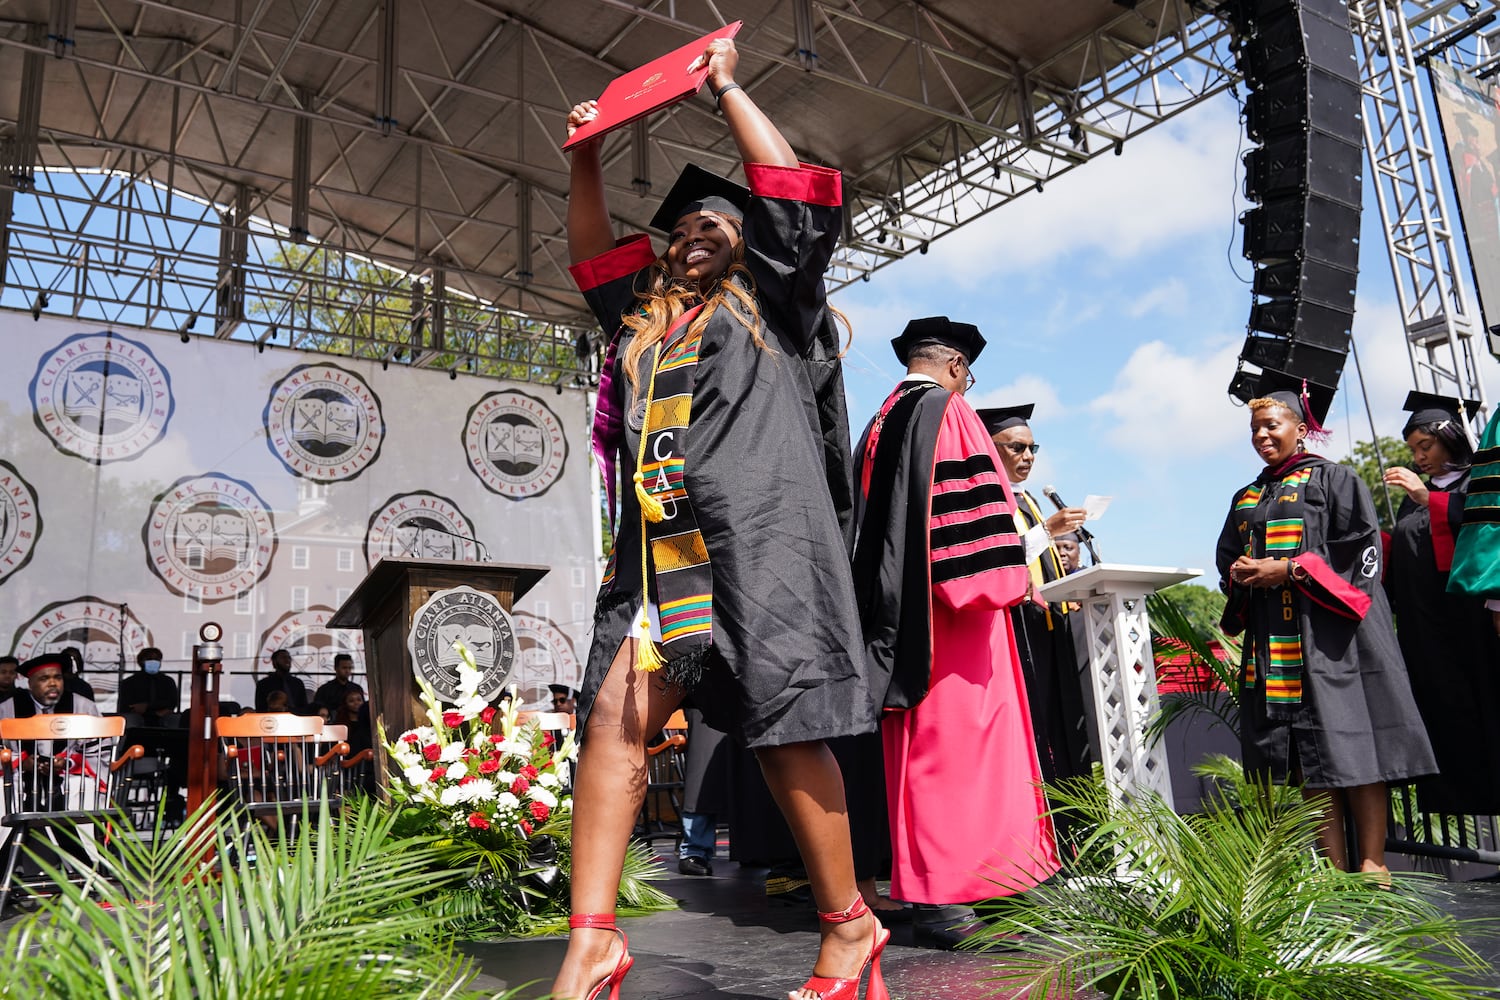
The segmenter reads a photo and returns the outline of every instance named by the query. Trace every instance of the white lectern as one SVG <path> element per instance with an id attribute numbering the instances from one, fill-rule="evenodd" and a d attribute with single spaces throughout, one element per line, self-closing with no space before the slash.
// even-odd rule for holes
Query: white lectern
<path id="1" fill-rule="evenodd" d="M 1148 789 L 1160 795 L 1170 807 L 1173 803 L 1170 774 L 1164 746 L 1148 744 L 1145 731 L 1159 708 L 1150 629 L 1144 598 L 1157 590 L 1201 576 L 1202 570 L 1136 566 L 1101 563 L 1043 586 L 1040 593 L 1050 602 L 1080 602 L 1089 653 L 1089 670 L 1094 698 L 1094 720 L 1105 777 L 1114 803 L 1128 802 L 1139 790 Z"/>

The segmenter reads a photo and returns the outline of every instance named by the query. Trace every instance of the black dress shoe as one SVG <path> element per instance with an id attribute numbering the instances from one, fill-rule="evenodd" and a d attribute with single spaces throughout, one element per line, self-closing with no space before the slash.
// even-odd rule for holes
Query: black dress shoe
<path id="1" fill-rule="evenodd" d="M 711 876 L 713 872 L 712 865 L 704 858 L 696 856 L 684 856 L 679 859 L 678 867 L 679 872 L 686 875 L 701 876 Z"/>
<path id="2" fill-rule="evenodd" d="M 929 947 L 944 950 L 956 950 L 961 943 L 984 927 L 972 908 L 967 906 L 944 906 L 917 904 L 913 909 L 913 942 L 920 947 Z"/>

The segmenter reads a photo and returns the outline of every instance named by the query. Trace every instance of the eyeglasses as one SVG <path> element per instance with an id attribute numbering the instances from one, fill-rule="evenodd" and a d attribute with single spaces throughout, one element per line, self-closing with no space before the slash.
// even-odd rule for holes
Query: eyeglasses
<path id="1" fill-rule="evenodd" d="M 1033 456 L 1039 452 L 1041 445 L 1034 443 L 1028 444 L 1020 442 L 1004 442 L 1003 447 L 1015 456 L 1019 456 L 1029 451 Z"/>
<path id="2" fill-rule="evenodd" d="M 972 389 L 977 381 L 970 367 L 968 359 L 962 353 L 955 353 L 953 360 L 963 365 L 966 375 L 966 382 L 965 391 Z"/>

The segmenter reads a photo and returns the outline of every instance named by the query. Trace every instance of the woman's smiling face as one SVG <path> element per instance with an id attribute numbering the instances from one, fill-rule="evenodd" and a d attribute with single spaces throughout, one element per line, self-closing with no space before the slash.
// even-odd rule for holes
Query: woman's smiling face
<path id="1" fill-rule="evenodd" d="M 678 220 L 671 233 L 665 258 L 671 277 L 704 284 L 719 279 L 728 269 L 733 260 L 735 248 L 741 243 L 739 220 L 713 211 L 691 212 Z"/>

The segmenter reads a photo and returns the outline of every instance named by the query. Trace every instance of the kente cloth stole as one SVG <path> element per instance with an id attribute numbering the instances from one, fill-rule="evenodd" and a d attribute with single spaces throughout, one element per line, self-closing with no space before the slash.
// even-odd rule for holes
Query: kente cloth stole
<path id="1" fill-rule="evenodd" d="M 712 575 L 709 556 L 692 507 L 685 480 L 685 454 L 691 418 L 691 404 L 702 333 L 691 328 L 702 307 L 698 306 L 685 313 L 655 348 L 634 483 L 641 505 L 643 593 L 648 601 L 654 596 L 659 611 L 662 639 L 659 657 L 651 641 L 642 642 L 638 668 L 649 671 L 667 665 L 669 678 L 684 683 L 695 680 L 703 656 L 712 642 Z"/>
<path id="2" fill-rule="evenodd" d="M 1304 662 L 1300 625 L 1303 599 L 1289 580 L 1281 587 L 1265 591 L 1254 612 L 1253 641 L 1246 641 L 1241 658 L 1246 689 L 1263 688 L 1268 718 L 1290 720 L 1302 705 Z M 1303 551 L 1305 488 L 1313 471 L 1308 467 L 1297 468 L 1277 479 L 1259 482 L 1248 487 L 1234 503 L 1234 516 L 1244 541 L 1247 556 L 1289 559 Z M 1273 517 L 1264 519 L 1264 535 L 1257 533 L 1257 511 L 1264 506 Z"/>

